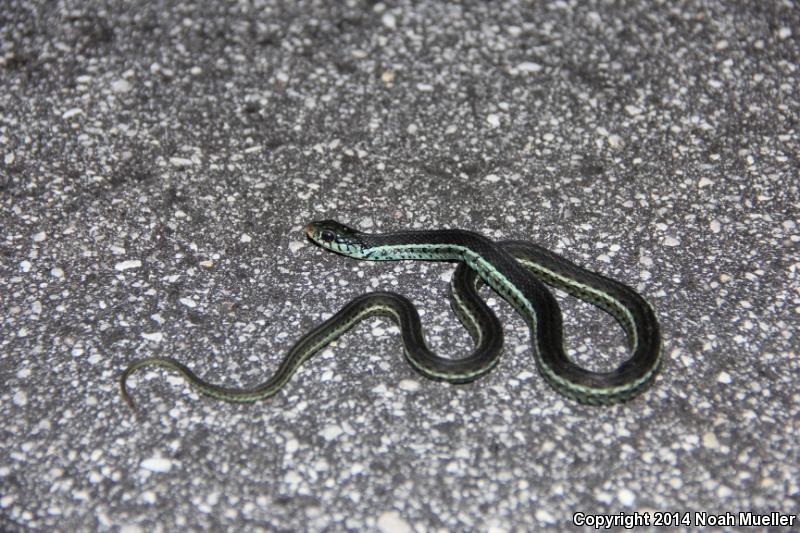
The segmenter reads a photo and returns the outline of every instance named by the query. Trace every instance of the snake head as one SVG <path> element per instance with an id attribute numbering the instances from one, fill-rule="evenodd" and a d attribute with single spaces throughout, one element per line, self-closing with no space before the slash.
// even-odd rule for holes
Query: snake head
<path id="1" fill-rule="evenodd" d="M 327 249 L 353 257 L 364 258 L 366 254 L 367 245 L 364 238 L 366 234 L 333 220 L 326 220 L 322 221 L 314 221 L 305 225 L 304 230 L 308 237 L 317 244 Z"/>

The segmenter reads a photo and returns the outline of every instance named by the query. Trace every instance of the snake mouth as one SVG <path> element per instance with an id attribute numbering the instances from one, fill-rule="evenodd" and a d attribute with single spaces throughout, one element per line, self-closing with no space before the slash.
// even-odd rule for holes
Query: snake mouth
<path id="1" fill-rule="evenodd" d="M 313 225 L 312 223 L 308 223 L 303 227 L 303 231 L 305 232 L 308 237 L 312 237 L 313 231 Z"/>

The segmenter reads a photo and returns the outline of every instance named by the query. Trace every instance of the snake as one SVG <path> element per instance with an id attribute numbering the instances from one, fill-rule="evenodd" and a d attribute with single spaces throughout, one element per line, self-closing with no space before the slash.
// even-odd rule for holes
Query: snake
<path id="1" fill-rule="evenodd" d="M 366 233 L 333 220 L 323 220 L 307 223 L 303 229 L 309 240 L 323 248 L 345 256 L 370 261 L 415 260 L 459 262 L 450 282 L 451 307 L 474 341 L 473 351 L 465 357 L 454 359 L 442 357 L 430 350 L 425 341 L 419 314 L 411 300 L 397 293 L 380 291 L 363 294 L 353 299 L 336 313 L 300 338 L 288 351 L 273 374 L 261 384 L 248 388 L 230 387 L 211 383 L 199 377 L 186 365 L 171 357 L 151 357 L 134 360 L 119 377 L 121 395 L 132 410 L 137 411 L 126 385 L 129 375 L 144 367 L 159 366 L 176 371 L 192 386 L 204 394 L 228 402 L 253 402 L 271 397 L 280 391 L 301 365 L 367 317 L 387 317 L 396 323 L 400 331 L 406 359 L 417 372 L 430 379 L 455 383 L 469 383 L 490 372 L 497 364 L 503 349 L 503 330 L 498 318 L 479 295 L 479 288 L 485 283 L 511 305 L 522 317 L 530 330 L 532 350 L 537 370 L 555 391 L 582 404 L 606 405 L 628 401 L 650 387 L 661 366 L 661 343 L 660 326 L 652 306 L 635 290 L 620 282 L 579 266 L 565 258 L 534 243 L 520 240 L 494 241 L 478 233 L 461 229 L 411 230 L 382 233 Z M 569 358 L 564 347 L 563 320 L 558 303 L 548 285 L 561 290 L 610 314 L 625 331 L 630 356 L 612 371 L 594 371 L 581 367 Z"/>

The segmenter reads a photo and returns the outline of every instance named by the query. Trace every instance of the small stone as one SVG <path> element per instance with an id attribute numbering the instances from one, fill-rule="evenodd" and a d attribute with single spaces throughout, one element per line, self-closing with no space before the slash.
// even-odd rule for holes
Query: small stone
<path id="1" fill-rule="evenodd" d="M 533 62 L 522 62 L 515 67 L 518 72 L 525 73 L 537 73 L 543 70 L 543 66 L 537 63 Z"/>
<path id="2" fill-rule="evenodd" d="M 382 16 L 381 21 L 384 27 L 392 30 L 396 28 L 396 19 L 393 14 L 389 12 L 385 12 Z"/>
<path id="3" fill-rule="evenodd" d="M 14 393 L 13 400 L 14 404 L 21 407 L 27 405 L 27 394 L 23 391 L 19 390 Z"/>
<path id="4" fill-rule="evenodd" d="M 383 512 L 378 518 L 377 523 L 378 530 L 382 533 L 411 533 L 413 530 L 411 526 L 402 518 L 398 512 L 394 511 Z"/>
<path id="5" fill-rule="evenodd" d="M 391 70 L 385 70 L 381 75 L 381 79 L 383 83 L 387 85 L 391 85 L 394 81 L 396 76 L 395 72 Z"/>
<path id="6" fill-rule="evenodd" d="M 628 506 L 632 506 L 635 502 L 636 498 L 634 493 L 628 489 L 622 489 L 617 492 L 617 497 L 621 504 Z"/>
<path id="7" fill-rule="evenodd" d="M 159 457 L 152 457 L 142 461 L 140 466 L 145 469 L 154 472 L 165 473 L 170 471 L 173 465 L 171 460 L 165 458 Z"/>
<path id="8" fill-rule="evenodd" d="M 420 388 L 420 384 L 418 381 L 411 379 L 404 379 L 399 382 L 399 388 L 402 390 L 411 392 L 416 391 Z"/>
<path id="9" fill-rule="evenodd" d="M 32 238 L 34 242 L 42 242 L 46 240 L 46 232 L 42 231 L 33 235 Z"/>
<path id="10" fill-rule="evenodd" d="M 340 426 L 332 424 L 325 427 L 320 433 L 322 437 L 329 441 L 335 440 L 344 432 Z"/>
<path id="11" fill-rule="evenodd" d="M 122 271 L 130 269 L 138 268 L 142 266 L 142 261 L 137 259 L 135 260 L 128 260 L 117 263 L 114 268 L 118 271 Z"/>
<path id="12" fill-rule="evenodd" d="M 193 165 L 193 163 L 191 159 L 176 157 L 172 157 L 169 161 L 171 165 L 177 168 L 185 168 L 189 167 Z"/>
<path id="13" fill-rule="evenodd" d="M 283 479 L 285 483 L 291 486 L 296 487 L 301 483 L 302 483 L 303 479 L 296 471 L 288 471 Z"/>
<path id="14" fill-rule="evenodd" d="M 123 93 L 128 92 L 131 88 L 130 84 L 127 80 L 122 79 L 113 81 L 111 84 L 111 88 L 113 92 L 119 93 Z"/>
<path id="15" fill-rule="evenodd" d="M 67 120 L 84 113 L 83 112 L 80 108 L 73 108 L 66 111 L 62 114 L 62 119 L 63 119 Z"/>
<path id="16" fill-rule="evenodd" d="M 293 454 L 295 452 L 299 449 L 299 443 L 296 438 L 291 438 L 286 441 L 285 446 L 285 452 L 289 454 Z"/>
<path id="17" fill-rule="evenodd" d="M 252 237 L 247 234 L 242 234 L 240 238 L 240 242 L 244 243 L 248 243 L 252 241 Z"/>
<path id="18" fill-rule="evenodd" d="M 557 522 L 557 521 L 553 515 L 547 511 L 543 509 L 538 509 L 535 513 L 535 518 L 543 524 L 553 524 Z"/>
<path id="19" fill-rule="evenodd" d="M 711 449 L 719 449 L 719 443 L 714 433 L 709 431 L 704 433 L 703 438 L 703 443 L 704 447 Z"/>
<path id="20" fill-rule="evenodd" d="M 149 340 L 155 342 L 161 342 L 163 339 L 163 334 L 160 332 L 156 332 L 152 333 L 141 333 L 141 337 L 147 340 Z"/>

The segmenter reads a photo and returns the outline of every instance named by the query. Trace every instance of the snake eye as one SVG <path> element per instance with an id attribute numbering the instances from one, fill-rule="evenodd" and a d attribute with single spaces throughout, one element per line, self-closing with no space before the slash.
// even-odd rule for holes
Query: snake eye
<path id="1" fill-rule="evenodd" d="M 333 232 L 329 230 L 323 230 L 320 235 L 321 240 L 324 242 L 330 242 L 334 240 L 335 236 Z"/>

